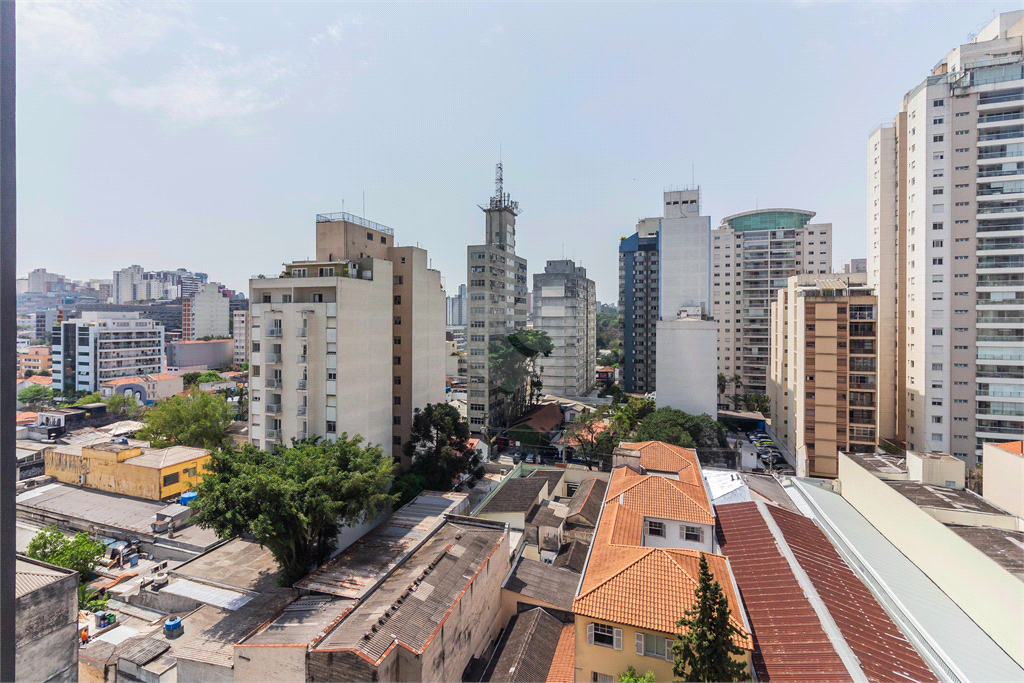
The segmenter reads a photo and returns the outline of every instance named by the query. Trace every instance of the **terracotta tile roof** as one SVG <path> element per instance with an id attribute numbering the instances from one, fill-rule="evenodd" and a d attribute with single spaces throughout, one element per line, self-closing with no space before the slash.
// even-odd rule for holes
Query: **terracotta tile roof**
<path id="1" fill-rule="evenodd" d="M 574 683 L 575 677 L 575 631 L 574 624 L 564 624 L 555 651 L 551 666 L 545 683 Z"/>
<path id="2" fill-rule="evenodd" d="M 44 386 L 48 386 L 52 384 L 52 377 L 44 377 L 36 375 L 26 378 L 21 381 L 26 381 L 34 384 Z"/>
<path id="3" fill-rule="evenodd" d="M 768 508 L 801 566 L 807 574 L 859 662 L 864 673 L 872 683 L 886 681 L 937 681 L 936 677 L 875 599 L 869 590 L 847 565 L 824 534 L 810 518 L 772 506 Z"/>
<path id="4" fill-rule="evenodd" d="M 16 415 L 16 424 L 21 425 L 36 424 L 38 412 L 18 412 Z"/>
<path id="5" fill-rule="evenodd" d="M 165 380 L 178 378 L 179 376 L 171 374 L 165 373 L 150 375 L 149 378 L 153 380 Z"/>
<path id="6" fill-rule="evenodd" d="M 561 409 L 556 403 L 548 403 L 536 409 L 524 419 L 516 423 L 513 428 L 517 426 L 528 425 L 539 432 L 545 433 L 549 432 L 562 422 L 563 416 Z"/>
<path id="7" fill-rule="evenodd" d="M 116 386 L 128 384 L 135 384 L 143 382 L 143 378 L 136 376 L 132 377 L 118 378 L 102 382 L 100 386 Z"/>
<path id="8" fill-rule="evenodd" d="M 699 462 L 695 450 L 656 441 L 632 443 L 623 443 L 619 446 L 624 449 L 640 451 L 640 465 L 646 469 L 665 472 L 677 472 L 691 467 L 698 466 Z"/>
<path id="9" fill-rule="evenodd" d="M 622 503 L 642 515 L 710 524 L 714 524 L 714 516 L 703 485 L 672 479 L 659 475 L 639 475 L 628 467 L 619 467 L 614 470 L 608 488 L 606 501 L 622 497 Z"/>
<path id="10" fill-rule="evenodd" d="M 619 559 L 617 567 L 603 580 L 595 582 L 589 569 L 579 596 L 574 601 L 574 612 L 581 615 L 667 634 L 675 634 L 679 629 L 675 623 L 695 601 L 694 592 L 698 584 L 700 551 L 643 547 L 633 547 L 614 550 Z M 733 613 L 730 620 L 742 633 L 734 639 L 736 644 L 749 650 L 753 648 L 753 644 L 744 627 L 742 619 L 735 611 L 739 602 L 734 591 L 727 561 L 722 556 L 705 553 L 712 574 L 723 587 Z"/>
<path id="11" fill-rule="evenodd" d="M 609 534 L 606 541 L 609 545 L 628 546 L 642 546 L 643 538 L 643 520 L 642 516 L 629 508 L 615 502 L 606 504 L 604 514 L 609 515 L 607 527 Z"/>
<path id="12" fill-rule="evenodd" d="M 1018 455 L 1024 455 L 1024 441 L 1013 442 L 998 443 L 992 444 L 995 446 L 1008 452 Z"/>
<path id="13" fill-rule="evenodd" d="M 609 425 L 602 421 L 594 421 L 589 424 L 587 430 L 588 435 L 591 437 L 595 436 L 609 429 Z M 571 447 L 576 447 L 580 445 L 579 439 L 572 435 L 566 437 L 563 436 L 559 441 Z"/>
<path id="14" fill-rule="evenodd" d="M 718 539 L 723 552 L 728 556 L 738 586 L 742 593 L 753 632 L 754 647 L 753 666 L 758 680 L 779 683 L 806 681 L 853 681 L 822 627 L 819 619 L 769 530 L 754 502 L 718 506 Z"/>

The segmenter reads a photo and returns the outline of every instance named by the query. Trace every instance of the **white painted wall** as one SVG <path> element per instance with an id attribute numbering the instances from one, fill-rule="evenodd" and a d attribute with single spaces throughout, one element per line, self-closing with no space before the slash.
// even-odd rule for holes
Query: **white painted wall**
<path id="1" fill-rule="evenodd" d="M 657 397 L 657 406 L 674 408 L 695 415 L 705 414 L 715 417 L 717 413 L 717 371 L 716 352 L 718 324 L 712 320 L 693 319 L 662 320 L 657 323 L 657 347 L 656 356 L 658 372 Z"/>

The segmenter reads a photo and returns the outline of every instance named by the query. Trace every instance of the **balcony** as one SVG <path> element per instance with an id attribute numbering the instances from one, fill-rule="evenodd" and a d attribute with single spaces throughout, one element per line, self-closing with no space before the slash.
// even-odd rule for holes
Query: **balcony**
<path id="1" fill-rule="evenodd" d="M 983 115 L 979 116 L 978 121 L 979 124 L 991 123 L 995 122 L 1011 120 L 1019 120 L 1024 118 L 1024 113 L 1018 111 L 1016 112 L 1009 112 L 997 114 Z"/>
<path id="2" fill-rule="evenodd" d="M 264 407 L 264 412 L 268 414 L 282 414 L 282 403 L 267 403 Z"/>
<path id="3" fill-rule="evenodd" d="M 307 335 L 308 331 L 306 327 L 301 327 L 297 329 L 296 336 L 302 338 L 307 337 Z"/>
<path id="4" fill-rule="evenodd" d="M 1005 130 L 999 129 L 989 132 L 987 130 L 979 131 L 978 141 L 984 141 L 1010 139 L 1015 138 L 1024 137 L 1024 127 L 1017 126 Z"/>
<path id="5" fill-rule="evenodd" d="M 875 376 L 869 375 L 850 375 L 848 385 L 851 389 L 872 390 L 876 389 L 876 380 Z"/>
<path id="6" fill-rule="evenodd" d="M 296 414 L 298 417 L 302 417 L 306 416 L 307 412 L 307 406 L 303 405 L 299 405 L 296 410 Z"/>
<path id="7" fill-rule="evenodd" d="M 281 379 L 277 378 L 270 377 L 265 379 L 264 384 L 265 388 L 281 388 Z"/>
<path id="8" fill-rule="evenodd" d="M 979 383 L 976 392 L 976 396 L 982 396 L 1000 398 L 1019 398 L 1024 397 L 1024 386 L 1018 385 L 986 384 Z"/>
<path id="9" fill-rule="evenodd" d="M 297 381 L 297 389 L 300 390 L 306 390 L 307 388 L 307 380 L 303 379 Z"/>
<path id="10" fill-rule="evenodd" d="M 267 337 L 275 337 L 279 338 L 283 336 L 283 329 L 280 327 L 269 327 L 266 331 Z"/>
<path id="11" fill-rule="evenodd" d="M 282 354 L 278 353 L 270 352 L 266 352 L 264 355 L 264 359 L 266 363 L 274 364 L 278 364 L 281 362 L 281 358 Z"/>
<path id="12" fill-rule="evenodd" d="M 295 437 L 296 440 L 304 440 L 308 437 L 308 433 L 304 428 L 303 430 L 297 431 Z"/>
<path id="13" fill-rule="evenodd" d="M 265 429 L 264 432 L 265 440 L 272 442 L 278 441 L 281 439 L 281 435 L 280 430 L 274 429 Z"/>
<path id="14" fill-rule="evenodd" d="M 303 364 L 307 363 L 307 355 L 305 354 L 298 354 L 296 362 L 299 364 Z"/>

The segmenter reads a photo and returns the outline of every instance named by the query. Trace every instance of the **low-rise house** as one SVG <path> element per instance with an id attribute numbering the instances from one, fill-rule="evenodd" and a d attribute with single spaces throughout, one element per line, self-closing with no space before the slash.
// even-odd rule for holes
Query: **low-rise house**
<path id="1" fill-rule="evenodd" d="M 526 445 L 537 446 L 549 445 L 556 436 L 558 429 L 563 423 L 563 414 L 561 409 L 556 403 L 547 403 L 536 408 L 518 421 L 511 427 L 506 432 L 509 439 Z"/>
<path id="2" fill-rule="evenodd" d="M 202 449 L 183 446 L 174 446 L 162 449 L 151 448 L 148 442 L 106 436 L 91 442 L 55 446 L 45 452 L 45 468 L 47 476 L 52 476 L 60 482 L 152 500 L 162 501 L 177 497 L 197 485 L 210 458 L 210 454 Z"/>
<path id="3" fill-rule="evenodd" d="M 146 375 L 114 379 L 101 383 L 99 388 L 101 396 L 105 401 L 115 393 L 127 395 L 134 398 L 141 405 L 152 405 L 155 401 L 168 398 L 184 390 L 183 381 L 180 376 L 165 373 L 150 375 Z"/>
<path id="4" fill-rule="evenodd" d="M 511 617 L 496 646 L 494 652 L 481 680 L 493 683 L 572 683 L 573 624 L 563 622 L 541 607 L 535 607 Z"/>

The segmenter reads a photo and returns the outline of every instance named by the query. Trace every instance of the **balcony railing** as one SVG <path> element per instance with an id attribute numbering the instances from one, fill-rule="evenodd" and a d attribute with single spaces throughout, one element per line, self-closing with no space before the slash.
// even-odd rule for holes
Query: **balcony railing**
<path id="1" fill-rule="evenodd" d="M 264 355 L 265 362 L 273 364 L 281 363 L 281 353 L 267 352 Z"/>
<path id="2" fill-rule="evenodd" d="M 303 379 L 304 380 L 298 380 L 297 384 L 297 388 L 300 390 L 306 390 L 307 388 L 307 380 Z"/>
<path id="3" fill-rule="evenodd" d="M 979 132 L 978 139 L 980 141 L 995 140 L 1015 138 L 1020 137 L 1024 137 L 1024 129 L 1016 129 L 1018 130 L 1003 131 L 992 133 Z"/>
<path id="4" fill-rule="evenodd" d="M 301 327 L 297 329 L 296 337 L 306 337 L 307 335 L 307 328 L 305 327 Z"/>
<path id="5" fill-rule="evenodd" d="M 269 327 L 266 331 L 267 337 L 283 337 L 283 329 L 279 327 Z"/>
<path id="6" fill-rule="evenodd" d="M 1004 113 L 979 116 L 978 123 L 988 123 L 1009 120 L 1018 120 L 1024 117 L 1024 113 L 1020 112 L 1007 112 L 1009 113 Z"/>
<path id="7" fill-rule="evenodd" d="M 300 417 L 305 416 L 306 416 L 307 412 L 307 406 L 303 405 L 299 405 L 297 409 L 296 415 Z"/>
<path id="8" fill-rule="evenodd" d="M 282 411 L 282 404 L 278 403 L 267 403 L 264 408 L 264 412 L 268 414 L 280 414 Z"/>
<path id="9" fill-rule="evenodd" d="M 268 441 L 278 441 L 281 437 L 280 430 L 271 429 L 264 430 L 265 439 Z"/>
<path id="10" fill-rule="evenodd" d="M 296 362 L 299 364 L 305 364 L 307 361 L 307 355 L 305 354 L 298 354 Z"/>
<path id="11" fill-rule="evenodd" d="M 281 387 L 281 380 L 277 378 L 270 378 L 266 378 L 263 385 L 267 388 L 277 388 Z"/>

